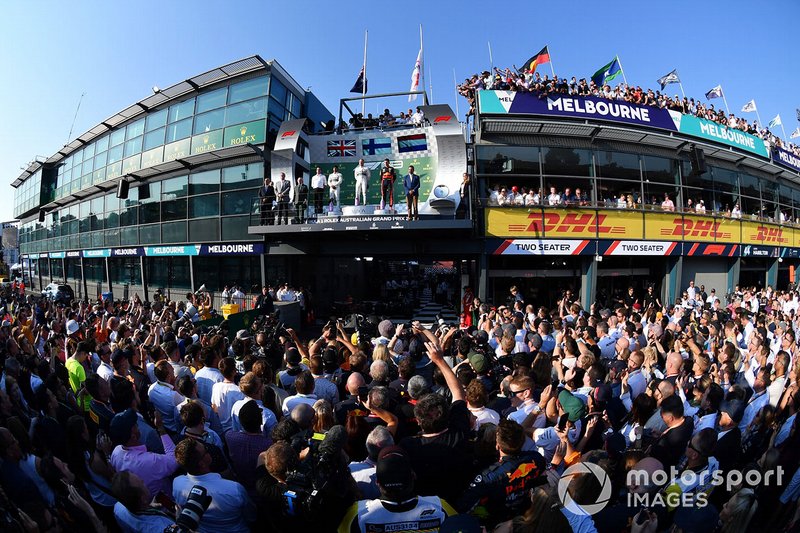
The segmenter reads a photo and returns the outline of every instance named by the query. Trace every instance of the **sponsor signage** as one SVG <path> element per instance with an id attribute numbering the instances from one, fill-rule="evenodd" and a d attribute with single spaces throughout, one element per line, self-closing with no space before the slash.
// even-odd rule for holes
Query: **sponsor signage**
<path id="1" fill-rule="evenodd" d="M 781 148 L 776 147 L 773 151 L 773 162 L 777 163 L 780 165 L 798 172 L 800 172 L 800 157 L 792 153 Z"/>
<path id="2" fill-rule="evenodd" d="M 201 255 L 258 255 L 263 253 L 264 248 L 262 243 L 221 243 L 219 244 L 214 244 L 202 245 L 200 252 Z"/>
<path id="3" fill-rule="evenodd" d="M 201 247 L 201 245 L 170 245 L 164 246 L 145 247 L 145 255 L 152 257 L 186 256 L 194 256 L 198 255 Z"/>
<path id="4" fill-rule="evenodd" d="M 216 130 L 194 136 L 191 140 L 191 154 L 194 155 L 201 154 L 210 151 L 217 150 L 223 147 L 223 130 Z"/>
<path id="5" fill-rule="evenodd" d="M 800 249 L 796 248 L 787 248 L 783 247 L 781 250 L 780 256 L 786 258 L 800 258 Z"/>
<path id="6" fill-rule="evenodd" d="M 740 245 L 735 245 L 711 243 L 684 243 L 684 250 L 683 255 L 690 256 L 711 256 L 734 257 L 739 255 Z"/>
<path id="7" fill-rule="evenodd" d="M 143 152 L 142 155 L 142 160 L 141 165 L 142 169 L 146 168 L 162 163 L 164 159 L 164 147 L 162 146 Z"/>
<path id="8" fill-rule="evenodd" d="M 742 248 L 742 256 L 747 257 L 763 257 L 767 258 L 772 257 L 778 257 L 778 248 L 773 247 L 769 246 L 749 245 L 744 245 Z"/>
<path id="9" fill-rule="evenodd" d="M 36 253 L 38 254 L 29 254 L 28 257 L 30 259 L 39 259 L 40 255 L 40 254 Z"/>
<path id="10" fill-rule="evenodd" d="M 81 257 L 81 252 L 79 251 L 69 251 L 67 252 L 66 253 L 66 258 L 77 258 Z"/>
<path id="11" fill-rule="evenodd" d="M 596 251 L 595 241 L 586 240 L 558 240 L 526 239 L 510 239 L 504 241 L 498 248 L 494 250 L 493 255 L 594 255 Z"/>
<path id="12" fill-rule="evenodd" d="M 616 236 L 623 237 L 631 236 L 641 238 L 641 216 L 637 214 L 631 215 L 626 213 L 624 217 L 620 217 L 600 211 L 574 210 L 530 210 L 509 208 L 487 209 L 487 234 L 493 236 L 555 237 L 612 237 Z"/>
<path id="13" fill-rule="evenodd" d="M 165 145 L 164 150 L 164 162 L 174 161 L 175 160 L 185 158 L 190 154 L 191 140 L 188 138 Z"/>
<path id="14" fill-rule="evenodd" d="M 83 257 L 88 258 L 105 258 L 111 256 L 111 249 L 97 249 L 95 250 L 83 250 Z"/>
<path id="15" fill-rule="evenodd" d="M 50 258 L 58 259 L 62 259 L 66 257 L 65 252 L 51 252 L 50 254 Z"/>
<path id="16" fill-rule="evenodd" d="M 263 144 L 266 139 L 266 120 L 260 120 L 226 128 L 224 129 L 223 140 L 223 146 L 228 147 L 249 144 Z"/>
<path id="17" fill-rule="evenodd" d="M 670 114 L 678 127 L 679 132 L 712 141 L 721 143 L 765 157 L 769 157 L 769 153 L 763 140 L 759 138 L 734 128 L 729 128 L 715 122 L 699 118 L 692 115 L 685 115 L 671 110 Z"/>
<path id="18" fill-rule="evenodd" d="M 578 118 L 590 118 L 653 127 L 675 131 L 678 129 L 667 110 L 624 102 L 593 97 L 585 97 L 562 95 L 554 95 L 542 98 L 534 94 L 509 91 L 479 91 L 480 114 L 528 114 L 564 116 Z"/>
<path id="19" fill-rule="evenodd" d="M 742 243 L 749 244 L 766 244 L 776 246 L 782 245 L 785 246 L 792 244 L 791 231 L 789 228 L 783 228 L 779 226 L 763 224 L 754 222 L 742 222 Z"/>
<path id="20" fill-rule="evenodd" d="M 138 257 L 144 255 L 144 248 L 140 247 L 132 247 L 130 248 L 122 248 L 112 249 L 111 257 Z"/>
<path id="21" fill-rule="evenodd" d="M 723 242 L 736 243 L 740 242 L 741 233 L 738 220 L 732 219 L 717 219 L 706 217 L 683 216 L 672 214 L 660 214 L 654 213 L 645 215 L 645 239 L 660 240 L 667 238 L 678 240 L 683 240 L 713 242 Z"/>
<path id="22" fill-rule="evenodd" d="M 679 255 L 682 250 L 680 243 L 665 241 L 640 241 L 619 240 L 608 242 L 606 247 L 602 242 L 599 248 L 600 255 L 619 256 L 658 256 Z"/>

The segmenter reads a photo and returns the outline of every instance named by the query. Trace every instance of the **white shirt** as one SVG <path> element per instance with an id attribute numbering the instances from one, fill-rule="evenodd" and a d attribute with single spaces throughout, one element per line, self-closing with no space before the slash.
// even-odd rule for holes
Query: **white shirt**
<path id="1" fill-rule="evenodd" d="M 315 174 L 311 179 L 311 187 L 314 189 L 320 189 L 326 187 L 326 175 L 319 173 L 321 174 Z"/>
<path id="2" fill-rule="evenodd" d="M 236 384 L 232 383 L 221 382 L 215 383 L 212 387 L 211 403 L 218 415 L 224 432 L 230 431 L 232 427 L 231 411 L 234 404 L 245 397 Z"/>
<path id="3" fill-rule="evenodd" d="M 174 432 L 180 431 L 181 427 L 180 419 L 176 419 L 175 407 L 185 401 L 186 399 L 183 395 L 176 391 L 172 385 L 161 381 L 158 381 L 149 387 L 148 394 L 149 400 L 157 410 L 161 413 L 164 425 L 168 429 Z"/>
<path id="4" fill-rule="evenodd" d="M 313 404 L 319 399 L 313 394 L 308 395 L 300 394 L 296 394 L 286 398 L 283 403 L 282 408 L 284 416 L 288 416 L 296 405 L 303 403 L 305 403 L 313 407 Z"/>
<path id="5" fill-rule="evenodd" d="M 217 533 L 223 531 L 227 533 L 250 533 L 248 523 L 256 520 L 256 513 L 255 508 L 249 497 L 245 488 L 237 482 L 224 479 L 218 473 L 209 473 L 200 476 L 187 475 L 177 476 L 173 482 L 173 500 L 180 506 L 185 505 L 190 491 L 196 484 L 205 488 L 212 499 L 210 504 L 199 523 L 198 533 Z"/>
<path id="6" fill-rule="evenodd" d="M 380 492 L 377 486 L 376 475 L 376 464 L 371 459 L 367 458 L 362 462 L 350 462 L 349 469 L 351 474 L 361 492 L 363 499 L 374 499 L 380 497 Z"/>
<path id="7" fill-rule="evenodd" d="M 341 185 L 342 181 L 342 177 L 341 173 L 336 172 L 332 173 L 328 177 L 328 185 L 331 190 L 335 190 Z"/>
<path id="8" fill-rule="evenodd" d="M 359 165 L 360 166 L 355 167 L 354 172 L 354 177 L 357 182 L 365 181 L 369 180 L 370 176 L 370 171 L 367 167 Z"/>
<path id="9" fill-rule="evenodd" d="M 476 408 L 471 408 L 470 406 L 469 410 L 476 418 L 473 429 L 477 431 L 483 423 L 489 423 L 498 425 L 500 420 L 499 414 L 495 411 L 486 407 Z"/>
<path id="10" fill-rule="evenodd" d="M 769 404 L 773 406 L 773 407 L 777 407 L 784 390 L 786 383 L 786 376 L 785 374 L 782 376 L 774 379 L 768 388 Z"/>
<path id="11" fill-rule="evenodd" d="M 222 374 L 218 369 L 210 367 L 204 367 L 197 371 L 195 375 L 197 390 L 197 396 L 206 403 L 212 404 L 212 395 L 213 385 L 224 381 L 224 378 Z"/>
<path id="12" fill-rule="evenodd" d="M 264 406 L 261 400 L 254 400 L 251 398 L 245 397 L 233 404 L 231 411 L 232 429 L 235 431 L 241 431 L 243 429 L 239 420 L 239 413 L 241 409 L 247 402 L 251 400 L 255 401 L 262 411 L 262 424 L 261 429 L 266 436 L 270 436 L 272 430 L 277 424 L 277 419 L 272 411 Z"/>
<path id="13" fill-rule="evenodd" d="M 96 372 L 98 376 L 104 379 L 109 382 L 113 376 L 113 368 L 107 363 L 101 361 L 100 365 L 98 367 Z"/>

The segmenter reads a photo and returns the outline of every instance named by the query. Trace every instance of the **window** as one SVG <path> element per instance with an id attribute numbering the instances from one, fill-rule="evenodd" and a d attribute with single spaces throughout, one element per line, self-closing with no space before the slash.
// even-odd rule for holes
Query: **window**
<path id="1" fill-rule="evenodd" d="M 173 200 L 165 201 L 161 203 L 161 220 L 166 221 L 181 220 L 186 219 L 187 207 L 187 202 L 185 198 L 181 198 Z"/>
<path id="2" fill-rule="evenodd" d="M 134 245 L 139 244 L 138 231 L 138 227 L 129 227 L 125 228 L 120 228 L 120 245 Z"/>
<path id="3" fill-rule="evenodd" d="M 164 144 L 166 128 L 162 127 L 148 133 L 144 135 L 143 148 L 146 151 L 156 147 Z"/>
<path id="4" fill-rule="evenodd" d="M 94 167 L 97 169 L 101 168 L 106 166 L 107 162 L 107 160 L 108 152 L 103 152 L 94 157 Z"/>
<path id="5" fill-rule="evenodd" d="M 128 141 L 124 143 L 124 157 L 128 157 L 140 153 L 142 150 L 142 142 L 143 138 L 140 136 Z"/>
<path id="6" fill-rule="evenodd" d="M 677 175 L 677 165 L 675 161 L 670 159 L 659 157 L 643 155 L 642 159 L 643 177 L 645 181 L 656 182 L 670 184 L 675 184 Z"/>
<path id="7" fill-rule="evenodd" d="M 232 104 L 257 97 L 266 95 L 269 78 L 265 77 L 261 77 L 230 85 L 230 94 L 228 103 Z M 273 83 L 280 85 L 280 82 L 273 80 Z M 285 102 L 285 94 L 284 99 Z"/>
<path id="8" fill-rule="evenodd" d="M 714 192 L 713 211 L 722 213 L 726 213 L 730 212 L 738 201 L 739 196 L 737 174 L 736 172 L 714 167 L 702 176 L 713 176 L 713 186 L 709 186 L 706 180 L 701 181 L 701 188 L 712 188 Z"/>
<path id="9" fill-rule="evenodd" d="M 108 136 L 104 136 L 96 141 L 95 144 L 95 149 L 96 153 L 99 153 L 104 151 L 108 149 L 109 143 L 109 138 Z"/>
<path id="10" fill-rule="evenodd" d="M 247 190 L 243 191 L 222 193 L 222 215 L 234 215 L 250 213 L 251 211 L 251 202 L 254 196 L 256 196 L 253 191 Z"/>
<path id="11" fill-rule="evenodd" d="M 261 98 L 259 99 L 245 102 L 231 106 L 226 109 L 225 124 L 227 126 L 243 123 L 265 118 L 267 114 L 267 98 Z"/>
<path id="12" fill-rule="evenodd" d="M 165 126 L 167 122 L 168 109 L 163 109 L 163 110 L 152 113 L 147 117 L 146 122 L 146 126 L 145 131 L 150 132 L 154 130 Z"/>
<path id="13" fill-rule="evenodd" d="M 110 138 L 110 146 L 114 147 L 120 145 L 124 142 L 125 138 L 125 132 L 124 128 L 115 131 L 111 133 Z"/>
<path id="14" fill-rule="evenodd" d="M 121 161 L 123 157 L 123 148 L 122 144 L 112 148 L 107 152 L 107 164 L 112 164 Z"/>
<path id="15" fill-rule="evenodd" d="M 139 240 L 140 244 L 159 244 L 161 240 L 160 231 L 160 224 L 154 224 L 147 226 L 139 226 Z"/>
<path id="16" fill-rule="evenodd" d="M 222 240 L 246 240 L 250 238 L 248 231 L 248 216 L 239 216 L 237 217 L 229 217 L 221 219 L 222 231 Z"/>
<path id="17" fill-rule="evenodd" d="M 144 132 L 145 119 L 141 119 L 127 126 L 126 131 L 126 141 L 142 135 Z"/>
<path id="18" fill-rule="evenodd" d="M 600 151 L 597 158 L 597 166 L 598 176 L 603 177 L 621 179 L 634 180 L 639 181 L 641 178 L 638 155 L 620 152 Z"/>
<path id="19" fill-rule="evenodd" d="M 778 209 L 776 203 L 776 189 L 777 185 L 775 183 L 765 179 L 760 179 L 761 186 L 762 208 L 762 212 L 761 217 L 769 219 L 775 219 L 776 211 Z"/>
<path id="20" fill-rule="evenodd" d="M 739 174 L 739 184 L 741 196 L 740 199 L 741 205 L 740 205 L 743 216 L 747 215 L 756 216 L 761 216 L 760 189 L 758 178 L 744 174 Z"/>
<path id="21" fill-rule="evenodd" d="M 286 103 L 288 92 L 285 86 L 279 81 L 276 78 L 272 77 L 270 85 L 270 93 L 271 97 L 277 101 L 281 107 L 285 107 Z M 233 85 L 231 88 L 233 96 Z"/>
<path id="22" fill-rule="evenodd" d="M 168 200 L 186 196 L 188 187 L 188 176 L 179 176 L 162 181 L 162 200 Z"/>
<path id="23" fill-rule="evenodd" d="M 95 154 L 95 145 L 92 143 L 85 147 L 83 151 L 83 157 L 84 161 L 91 159 Z"/>
<path id="24" fill-rule="evenodd" d="M 182 102 L 169 107 L 169 123 L 173 123 L 190 117 L 194 114 L 194 98 Z"/>
<path id="25" fill-rule="evenodd" d="M 565 148 L 554 148 L 542 147 L 542 158 L 544 165 L 543 171 L 547 175 L 591 176 L 591 154 L 590 150 Z"/>
<path id="26" fill-rule="evenodd" d="M 224 124 L 225 109 L 216 109 L 218 110 L 211 111 L 195 117 L 194 130 L 194 134 L 197 134 L 223 128 Z"/>
<path id="27" fill-rule="evenodd" d="M 219 191 L 220 177 L 220 170 L 211 170 L 190 175 L 189 182 L 190 180 L 189 194 L 192 195 Z"/>
<path id="28" fill-rule="evenodd" d="M 227 87 L 222 88 L 197 96 L 196 113 L 201 113 L 224 106 L 227 98 Z"/>
<path id="29" fill-rule="evenodd" d="M 192 126 L 192 120 L 189 118 L 173 124 L 171 124 L 167 127 L 166 136 L 166 143 L 169 143 L 186 138 L 191 136 Z"/>
<path id="30" fill-rule="evenodd" d="M 256 188 L 261 185 L 263 170 L 263 164 L 249 164 L 226 168 L 222 170 L 222 190 L 228 190 L 248 188 Z"/>
<path id="31" fill-rule="evenodd" d="M 536 175 L 540 174 L 541 168 L 539 161 L 539 147 L 510 146 L 478 146 L 478 172 L 489 174 L 531 174 Z"/>
<path id="32" fill-rule="evenodd" d="M 292 99 L 291 108 L 291 112 L 294 118 L 299 118 L 302 114 L 302 101 L 297 96 L 293 95 Z"/>
<path id="33" fill-rule="evenodd" d="M 194 220 L 189 220 L 189 236 L 188 240 L 192 242 L 211 242 L 219 240 L 219 220 L 215 218 L 210 219 Z"/>
<path id="34" fill-rule="evenodd" d="M 93 164 L 93 159 L 88 159 L 90 160 L 85 161 L 82 165 L 81 175 L 85 175 L 90 174 L 93 170 L 94 169 Z"/>
<path id="35" fill-rule="evenodd" d="M 215 193 L 215 194 L 196 196 L 189 199 L 189 218 L 191 219 L 203 217 L 215 217 L 219 215 L 219 195 Z"/>
<path id="36" fill-rule="evenodd" d="M 180 222 L 174 222 L 166 224 L 162 224 L 162 242 L 166 243 L 187 242 L 187 224 L 185 220 Z M 184 204 L 185 200 L 183 200 Z"/>

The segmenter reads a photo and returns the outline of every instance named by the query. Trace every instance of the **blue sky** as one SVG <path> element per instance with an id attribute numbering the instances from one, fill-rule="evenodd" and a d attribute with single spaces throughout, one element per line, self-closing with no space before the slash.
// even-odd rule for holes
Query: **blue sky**
<path id="1" fill-rule="evenodd" d="M 731 110 L 738 113 L 744 103 L 754 98 L 764 123 L 780 112 L 787 134 L 796 127 L 795 108 L 800 106 L 800 73 L 796 59 L 796 24 L 800 17 L 800 1 L 774 0 L 760 4 L 738 0 L 704 2 L 677 0 L 662 3 L 623 1 L 599 4 L 586 1 L 533 2 L 419 1 L 266 2 L 183 0 L 121 2 L 65 1 L 4 2 L 0 30 L 4 46 L 0 61 L 0 181 L 8 185 L 36 155 L 49 157 L 65 144 L 81 93 L 85 93 L 73 130 L 73 138 L 150 93 L 152 85 L 164 87 L 253 53 L 278 60 L 304 88 L 309 86 L 336 115 L 339 98 L 347 96 L 362 64 L 364 30 L 369 29 L 368 76 L 370 93 L 407 91 L 419 44 L 419 23 L 424 26 L 426 87 L 435 101 L 455 105 L 453 68 L 460 83 L 468 74 L 489 68 L 488 41 L 491 45 L 495 66 L 519 65 L 547 43 L 558 76 L 587 77 L 618 54 L 629 83 L 656 88 L 655 79 L 677 67 L 687 95 L 698 97 L 717 84 L 723 85 Z M 0 220 L 11 219 L 13 191 L 0 195 Z M 404 99 L 368 104 L 367 111 L 388 107 L 397 112 L 409 106 Z M 467 103 L 459 101 L 462 116 Z M 677 85 L 667 89 L 679 94 Z"/>

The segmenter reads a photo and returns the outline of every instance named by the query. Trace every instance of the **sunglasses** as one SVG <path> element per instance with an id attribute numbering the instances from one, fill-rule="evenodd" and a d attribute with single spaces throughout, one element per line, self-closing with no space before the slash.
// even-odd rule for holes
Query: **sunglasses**
<path id="1" fill-rule="evenodd" d="M 509 390 L 506 395 L 509 399 L 510 398 L 520 395 L 519 394 L 529 390 L 529 388 L 524 388 L 526 389 L 522 389 L 515 391 L 513 391 Z"/>

